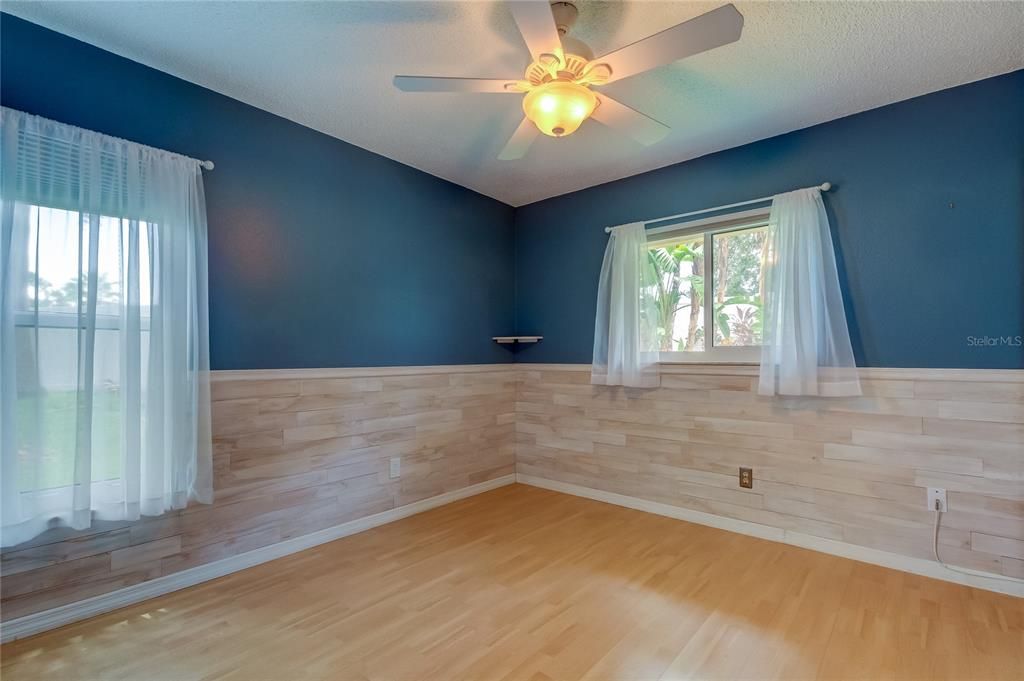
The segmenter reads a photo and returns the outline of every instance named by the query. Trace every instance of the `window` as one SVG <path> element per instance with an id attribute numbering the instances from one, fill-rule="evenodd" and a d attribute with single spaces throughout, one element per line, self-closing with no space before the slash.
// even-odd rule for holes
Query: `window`
<path id="1" fill-rule="evenodd" d="M 0 547 L 18 545 L 59 524 L 85 530 L 95 520 L 133 520 L 212 498 L 206 294 L 206 224 L 201 169 L 196 160 L 0 107 L 1 154 L 5 171 L 0 189 L 0 249 L 3 261 L 0 282 L 0 457 L 2 461 Z"/>
<path id="2" fill-rule="evenodd" d="M 121 434 L 124 416 L 121 391 L 123 338 L 120 331 L 129 303 L 137 304 L 142 369 L 148 368 L 148 338 L 151 305 L 149 244 L 156 227 L 138 221 L 138 290 L 130 292 L 126 288 L 130 226 L 128 220 L 29 205 L 23 288 L 14 296 L 15 348 L 20 361 L 35 368 L 34 372 L 18 372 L 15 443 L 21 457 L 37 456 L 44 465 L 19 469 L 18 492 L 30 492 L 68 487 L 75 482 L 76 439 L 82 433 L 79 390 L 82 331 L 86 324 L 94 325 L 91 404 L 88 414 L 91 452 L 91 482 L 118 485 L 123 467 Z M 88 261 L 91 235 L 96 235 L 95 315 L 88 312 L 90 277 Z M 98 218 L 98 229 L 90 228 Z M 129 294 L 139 300 L 129 302 Z"/>
<path id="3" fill-rule="evenodd" d="M 671 362 L 755 362 L 759 361 L 762 338 L 764 285 L 762 274 L 766 254 L 768 213 L 766 208 L 737 214 L 700 220 L 681 227 L 657 228 L 648 232 L 649 257 L 658 282 L 654 296 L 658 312 L 658 336 L 661 360 Z"/>

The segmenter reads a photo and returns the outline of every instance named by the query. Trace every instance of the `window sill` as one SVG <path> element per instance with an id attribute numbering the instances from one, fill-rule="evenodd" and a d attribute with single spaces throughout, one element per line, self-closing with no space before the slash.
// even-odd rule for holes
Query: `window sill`
<path id="1" fill-rule="evenodd" d="M 701 366 L 748 366 L 759 367 L 761 363 L 754 361 L 711 360 L 676 360 L 660 360 L 656 363 L 660 365 Z"/>
<path id="2" fill-rule="evenodd" d="M 663 375 L 698 375 L 721 376 L 738 376 L 752 378 L 758 377 L 760 372 L 760 364 L 754 363 L 719 361 L 658 361 L 658 372 Z"/>
<path id="3" fill-rule="evenodd" d="M 717 348 L 707 351 L 692 352 L 678 351 L 663 351 L 658 353 L 658 363 L 663 364 L 733 365 L 750 365 L 759 366 L 762 352 L 760 347 L 731 348 Z"/>

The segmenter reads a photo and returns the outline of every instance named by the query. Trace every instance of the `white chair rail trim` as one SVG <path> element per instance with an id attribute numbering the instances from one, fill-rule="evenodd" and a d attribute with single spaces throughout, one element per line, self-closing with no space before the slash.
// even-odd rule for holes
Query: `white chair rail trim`
<path id="1" fill-rule="evenodd" d="M 222 370 L 211 371 L 211 381 L 216 382 L 246 380 L 320 379 L 351 378 L 462 373 L 482 373 L 514 370 L 518 365 L 507 363 L 452 365 L 403 366 L 282 369 Z"/>
<path id="2" fill-rule="evenodd" d="M 346 378 L 464 373 L 479 373 L 524 370 L 563 371 L 591 371 L 591 364 L 539 363 L 505 363 L 488 364 L 322 368 L 235 370 L 215 370 L 211 372 L 211 382 L 247 380 Z M 925 380 L 948 381 L 979 381 L 1015 383 L 1024 383 L 1024 369 L 972 369 L 860 367 L 858 372 L 862 380 Z M 714 375 L 758 377 L 759 372 L 758 364 L 736 363 L 680 363 L 662 362 L 659 372 L 666 375 Z"/>

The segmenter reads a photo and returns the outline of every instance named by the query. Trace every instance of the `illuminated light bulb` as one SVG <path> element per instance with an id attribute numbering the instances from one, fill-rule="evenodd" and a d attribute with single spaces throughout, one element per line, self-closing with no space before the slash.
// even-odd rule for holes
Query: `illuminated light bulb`
<path id="1" fill-rule="evenodd" d="M 533 122 L 542 133 L 551 136 L 559 137 L 571 134 L 592 114 L 598 103 L 597 97 L 588 87 L 568 81 L 556 80 L 541 85 L 531 91 L 524 97 L 523 107 L 526 117 Z"/>

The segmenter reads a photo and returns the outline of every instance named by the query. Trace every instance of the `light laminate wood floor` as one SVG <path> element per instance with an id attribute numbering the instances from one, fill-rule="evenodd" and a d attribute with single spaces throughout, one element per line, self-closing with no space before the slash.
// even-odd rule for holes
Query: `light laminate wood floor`
<path id="1" fill-rule="evenodd" d="M 736 679 L 1024 679 L 1024 601 L 535 488 L 515 484 L 202 585 L 2 647 L 3 680 L 40 679 L 311 679 L 395 681 L 415 680 Z"/>

